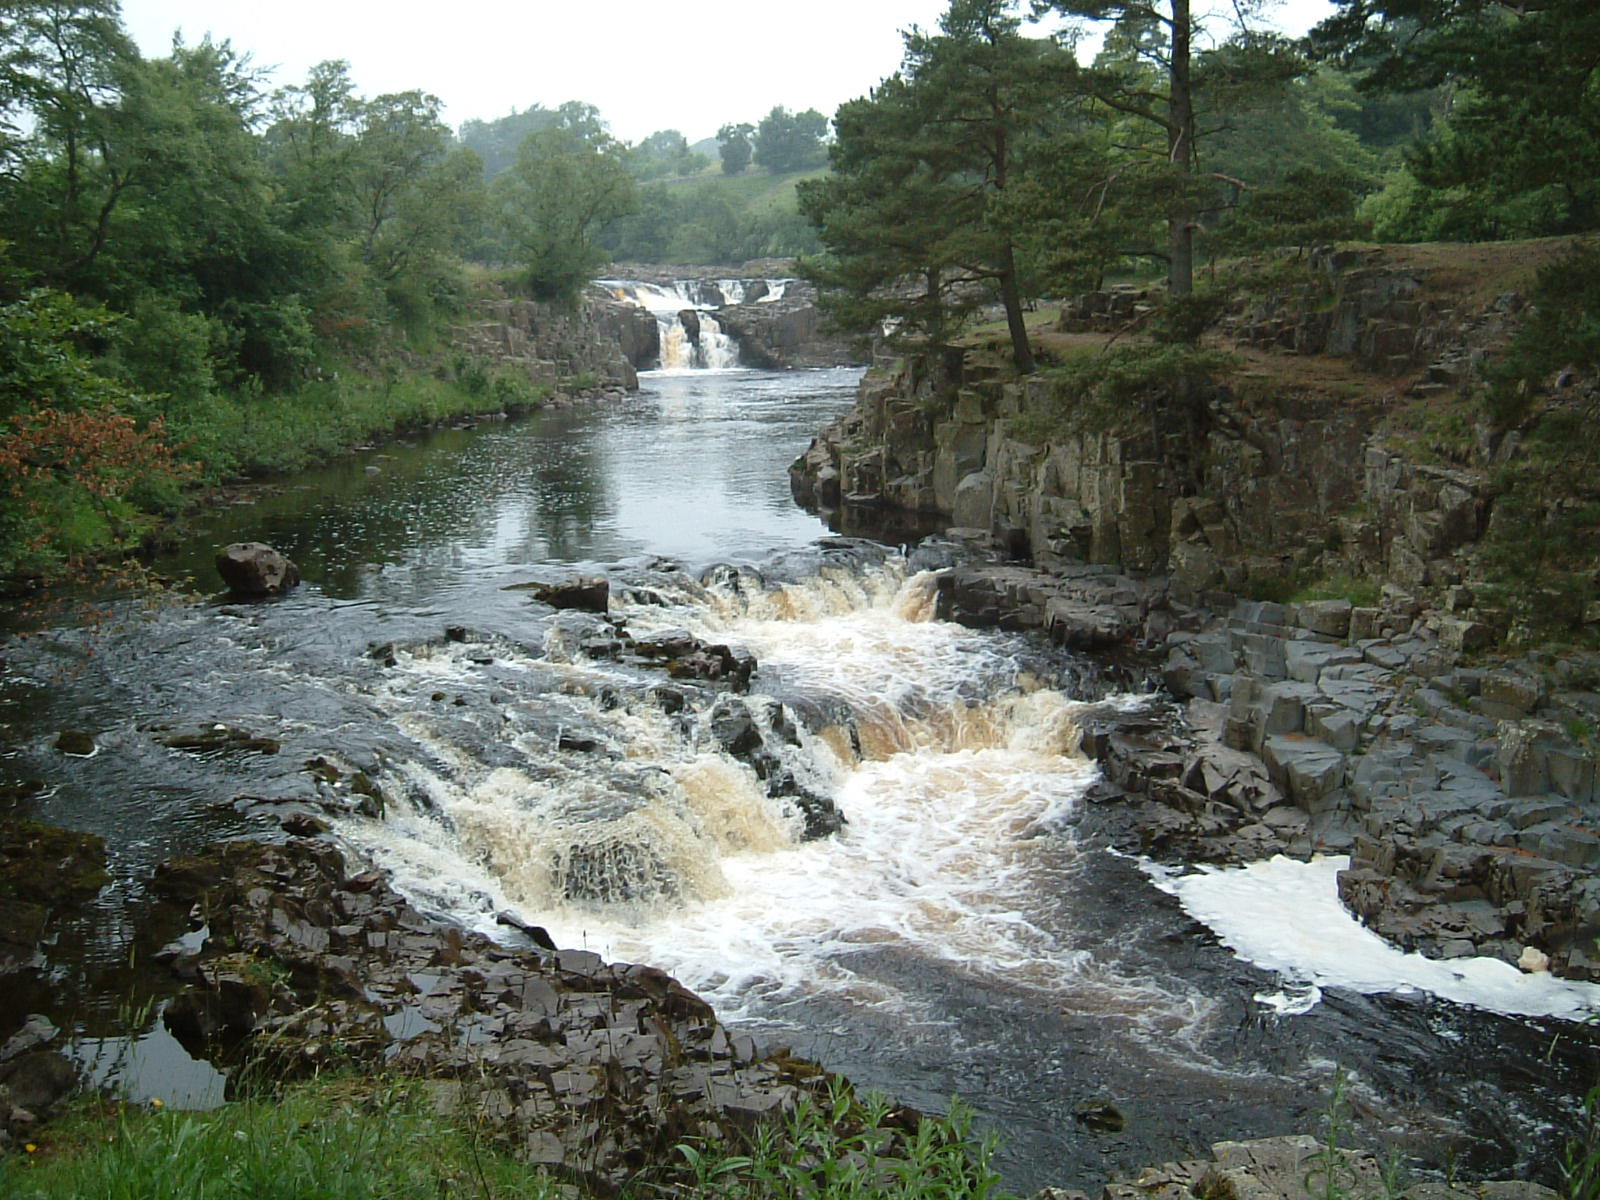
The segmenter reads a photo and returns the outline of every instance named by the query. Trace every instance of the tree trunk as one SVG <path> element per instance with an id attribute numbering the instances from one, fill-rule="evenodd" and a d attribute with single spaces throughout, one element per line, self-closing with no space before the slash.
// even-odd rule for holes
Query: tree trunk
<path id="1" fill-rule="evenodd" d="M 1004 249 L 1002 259 L 1002 270 L 999 281 L 1012 348 L 1014 362 L 1019 373 L 1024 375 L 1033 373 L 1036 367 L 1029 343 L 1024 317 L 1012 246 L 1008 243 Z"/>
<path id="2" fill-rule="evenodd" d="M 1194 155 L 1194 117 L 1191 78 L 1191 0 L 1172 0 L 1172 17 L 1168 138 L 1169 160 L 1175 173 L 1179 194 L 1169 215 L 1169 296 L 1191 295 L 1193 288 L 1194 215 L 1189 191 Z"/>

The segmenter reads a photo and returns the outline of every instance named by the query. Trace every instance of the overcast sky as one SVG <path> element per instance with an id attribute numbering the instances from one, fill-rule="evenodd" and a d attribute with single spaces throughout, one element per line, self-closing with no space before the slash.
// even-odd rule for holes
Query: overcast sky
<path id="1" fill-rule="evenodd" d="M 256 66 L 274 68 L 273 85 L 300 83 L 315 62 L 340 58 L 350 61 L 357 90 L 367 96 L 418 88 L 441 97 L 449 124 L 577 99 L 597 105 L 618 137 L 634 142 L 661 128 L 677 128 L 692 142 L 711 135 L 724 120 L 757 121 L 776 104 L 796 110 L 814 107 L 830 116 L 841 102 L 863 94 L 898 67 L 902 49 L 899 31 L 913 25 L 934 28 L 948 0 L 733 0 L 715 5 L 664 0 L 465 0 L 426 4 L 395 0 L 122 0 L 123 21 L 147 57 L 165 54 L 177 29 L 192 43 L 209 33 L 252 55 Z M 1296 35 L 1332 11 L 1332 0 L 1279 0 L 1272 23 Z"/>

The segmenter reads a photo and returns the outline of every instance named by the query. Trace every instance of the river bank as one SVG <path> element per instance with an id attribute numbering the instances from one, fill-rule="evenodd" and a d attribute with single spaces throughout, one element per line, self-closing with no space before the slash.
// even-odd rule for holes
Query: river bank
<path id="1" fill-rule="evenodd" d="M 113 888 L 6 992 L 20 1022 L 50 990 L 119 994 L 130 943 L 142 963 L 192 929 L 184 910 L 140 900 L 160 861 L 242 835 L 301 836 L 326 822 L 439 927 L 493 934 L 497 912 L 515 909 L 562 945 L 662 967 L 711 1001 L 736 1033 L 796 1051 L 934 1112 L 957 1092 L 1009 1140 L 1002 1167 L 1015 1190 L 1098 1181 L 1224 1138 L 1315 1130 L 1336 1062 L 1346 1065 L 1372 1129 L 1401 1130 L 1416 1158 L 1493 1176 L 1512 1163 L 1552 1163 L 1583 1074 L 1582 1044 L 1547 1027 L 1429 1002 L 1330 990 L 1312 1012 L 1279 1020 L 1253 999 L 1282 985 L 1236 959 L 1125 857 L 1087 832 L 1089 766 L 1069 749 L 1097 703 L 1148 668 L 1067 655 L 1040 639 L 934 621 L 937 575 L 966 561 L 952 550 L 915 558 L 846 540 L 813 545 L 821 528 L 790 504 L 781 469 L 811 430 L 848 406 L 855 376 L 731 373 L 656 379 L 650 393 L 620 404 L 440 433 L 392 456 L 327 467 L 253 509 L 218 513 L 209 538 L 263 535 L 301 560 L 307 581 L 285 599 L 257 605 L 204 600 L 8 648 L 6 774 L 50 781 L 27 811 L 105 835 Z M 527 589 L 560 562 L 610 581 L 607 613 L 547 609 Z M 804 791 L 835 797 L 847 824 L 839 835 L 797 837 Z M 155 1081 L 155 1035 L 134 1051 L 134 1095 Z M 55 742 L 70 727 L 91 737 L 93 757 L 66 756 Z M 1084 1122 L 1108 1102 L 1127 1117 L 1121 1132 Z M 670 666 L 677 650 L 700 672 L 736 666 L 722 684 Z M 108 1041 L 124 1025 L 109 1011 L 89 1026 Z M 662 492 L 663 477 L 698 480 L 685 496 Z M 158 1003 L 191 986 L 169 978 Z M 1541 1062 L 1537 1085 L 1517 1064 Z"/>

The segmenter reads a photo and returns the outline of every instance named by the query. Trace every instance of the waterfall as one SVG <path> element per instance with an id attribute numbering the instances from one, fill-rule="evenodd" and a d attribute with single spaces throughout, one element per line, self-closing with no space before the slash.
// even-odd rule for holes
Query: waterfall
<path id="1" fill-rule="evenodd" d="M 679 280 L 667 285 L 623 280 L 600 280 L 600 285 L 609 289 L 615 298 L 639 305 L 654 314 L 660 330 L 660 369 L 665 371 L 728 370 L 740 366 L 740 353 L 737 341 L 723 331 L 714 314 L 721 307 L 750 303 L 771 303 L 784 297 L 788 280 L 746 280 L 730 278 L 714 280 Z"/>

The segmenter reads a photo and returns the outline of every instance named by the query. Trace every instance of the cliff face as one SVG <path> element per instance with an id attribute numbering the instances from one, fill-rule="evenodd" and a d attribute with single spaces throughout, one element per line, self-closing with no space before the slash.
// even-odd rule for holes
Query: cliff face
<path id="1" fill-rule="evenodd" d="M 1138 574 L 1169 574 L 1174 593 L 1187 600 L 1244 588 L 1250 579 L 1298 574 L 1353 575 L 1420 589 L 1462 585 L 1473 572 L 1473 550 L 1489 519 L 1489 454 L 1469 466 L 1441 465 L 1397 438 L 1386 419 L 1399 408 L 1455 391 L 1486 348 L 1504 335 L 1518 301 L 1501 294 L 1480 307 L 1444 301 L 1429 290 L 1429 270 L 1332 255 L 1294 293 L 1241 304 L 1222 321 L 1222 344 L 1240 356 L 1239 368 L 1204 394 L 1198 419 L 1183 427 L 1137 432 L 1089 429 L 1084 421 L 1046 436 L 1033 431 L 1028 413 L 1071 413 L 1085 403 L 1069 384 L 1045 375 L 1007 383 L 972 354 L 879 363 L 864 381 L 856 408 L 821 434 L 790 472 L 799 501 L 829 510 L 853 504 L 936 514 L 955 526 L 981 531 L 1047 570 L 1072 561 L 1109 564 Z M 1080 350 L 1106 340 L 1106 332 L 1146 311 L 1142 293 L 1097 293 L 1067 305 L 1057 329 Z"/>
<path id="2" fill-rule="evenodd" d="M 656 322 L 650 314 L 635 306 L 590 294 L 572 311 L 529 300 L 502 298 L 479 304 L 473 322 L 454 331 L 453 343 L 468 352 L 526 373 L 531 382 L 559 390 L 576 378 L 592 377 L 601 388 L 634 390 L 639 386 L 635 365 L 656 355 Z"/>

